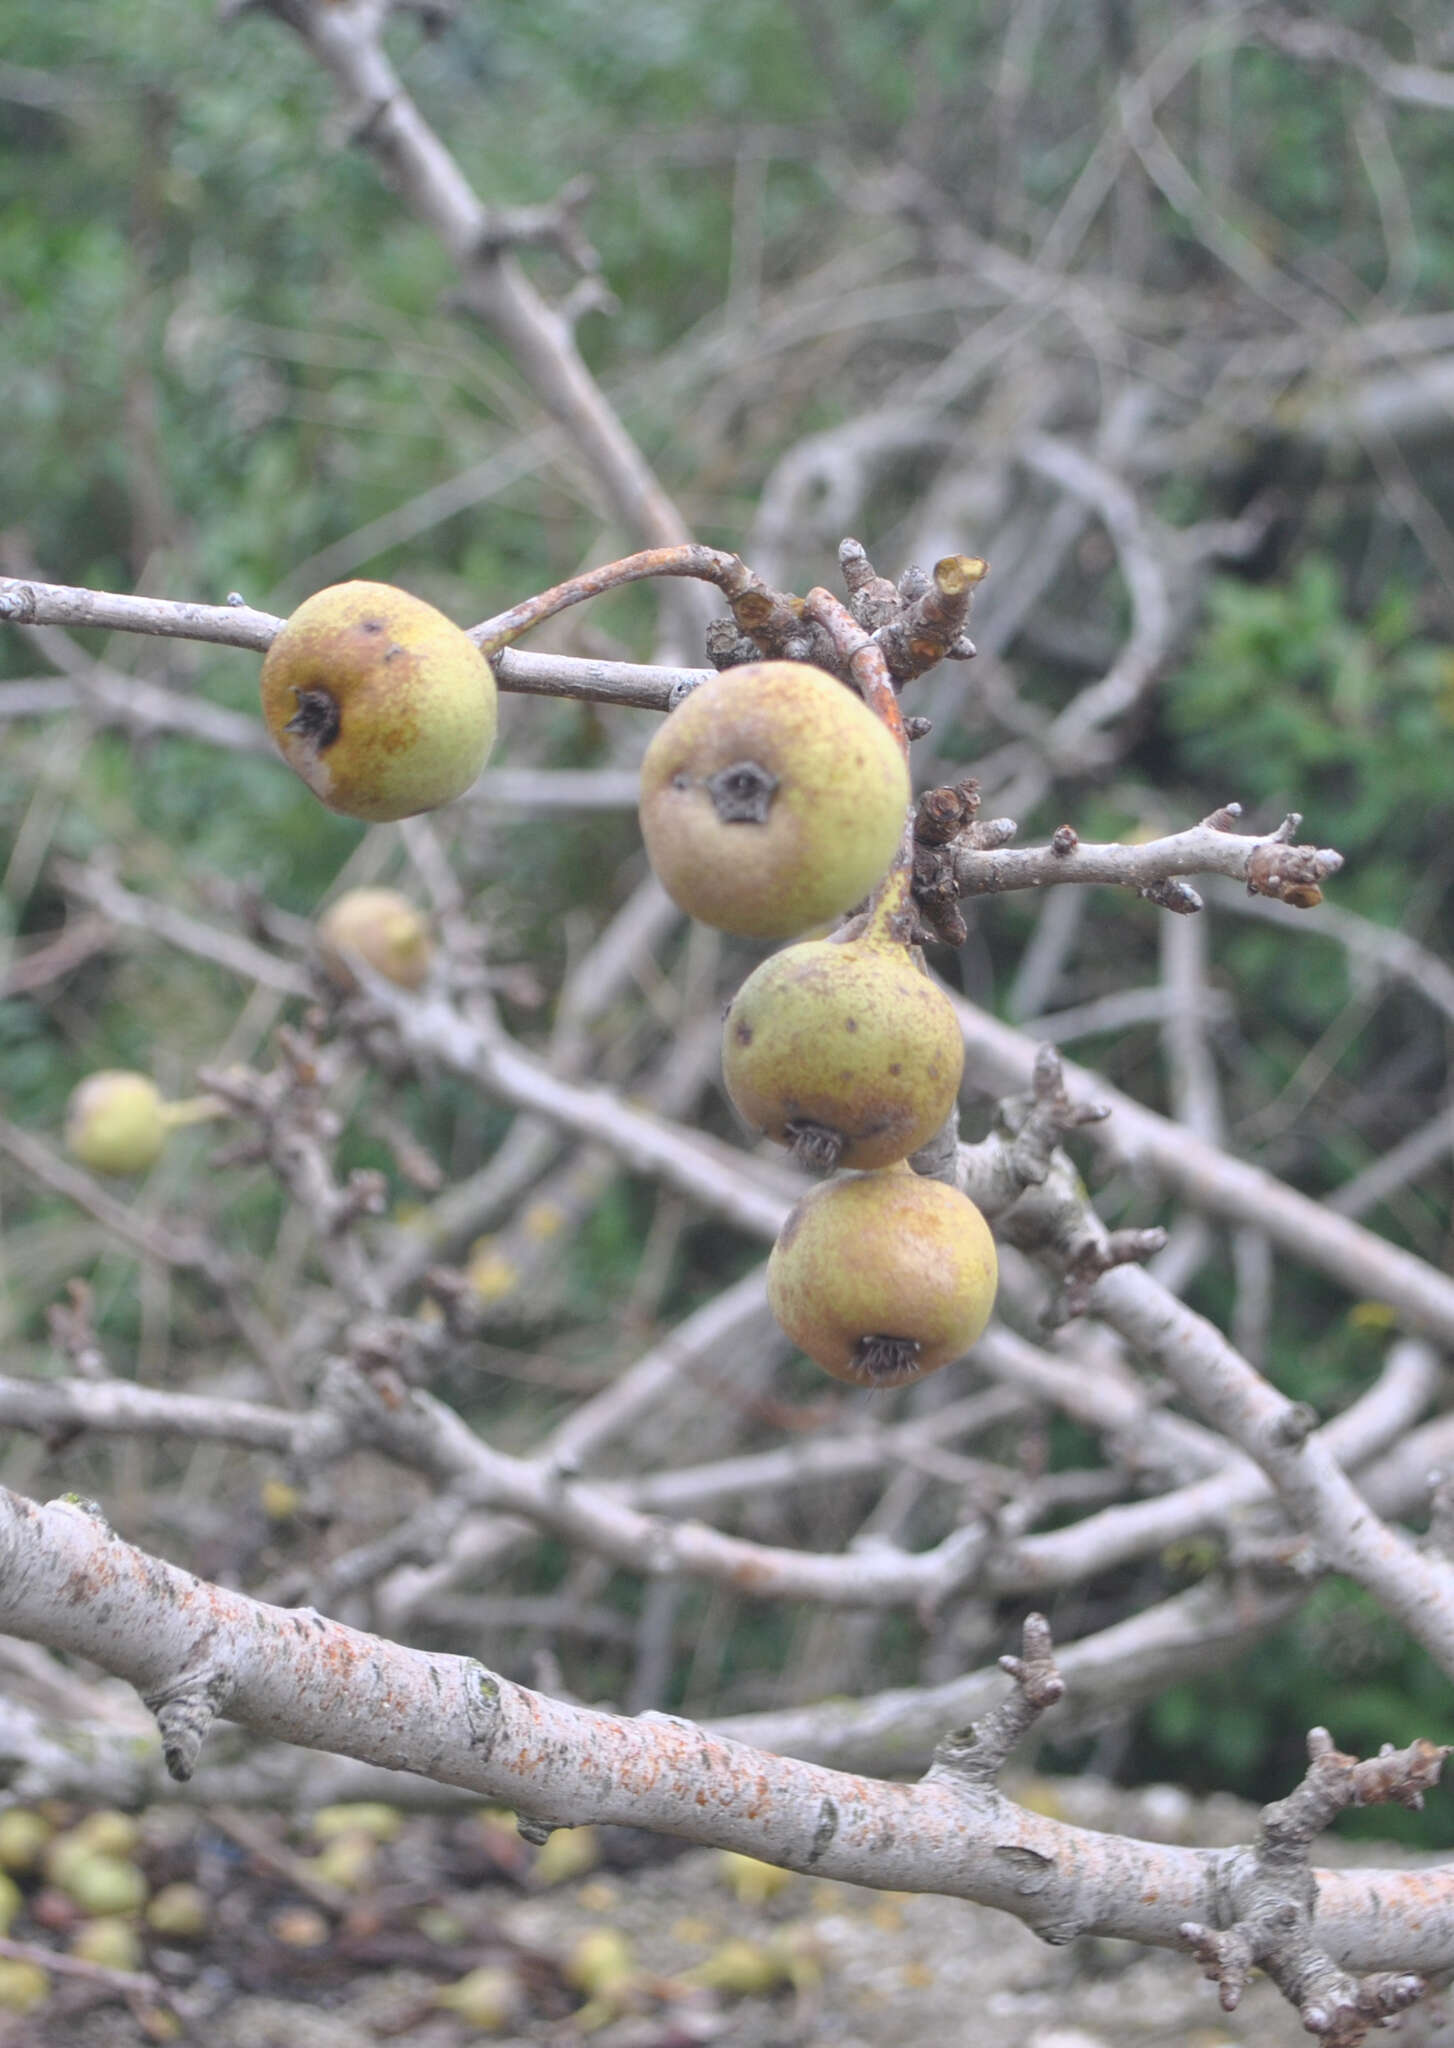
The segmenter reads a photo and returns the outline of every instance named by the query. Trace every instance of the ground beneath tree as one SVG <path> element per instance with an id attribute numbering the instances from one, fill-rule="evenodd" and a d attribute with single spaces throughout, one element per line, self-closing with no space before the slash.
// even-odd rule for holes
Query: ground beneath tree
<path id="1" fill-rule="evenodd" d="M 1309 2039 L 1271 1985 L 1255 1981 L 1237 2014 L 1222 2015 L 1213 1989 L 1184 1957 L 1093 1938 L 1049 1949 L 1010 1917 L 943 1898 L 880 1892 L 766 1871 L 763 1866 L 618 1830 L 565 1830 L 537 1853 L 501 1814 L 412 1815 L 339 1808 L 324 1829 L 275 1817 L 169 1809 L 146 1814 L 130 1857 L 156 1904 L 165 1886 L 195 1886 L 206 1926 L 161 1934 L 136 1917 L 140 1966 L 154 1973 L 162 1994 L 119 1997 L 114 1981 L 55 1976 L 50 1997 L 27 2014 L 0 2013 L 0 2048 L 148 2048 L 166 2040 L 208 2048 L 364 2048 L 404 2040 L 414 2048 L 456 2048 L 477 2040 L 618 2048 L 938 2048 L 938 2044 L 1012 2044 L 1012 2048 L 1214 2048 L 1232 2042 L 1291 2048 Z M 1211 1843 L 1246 1839 L 1254 1816 L 1234 1801 L 1196 1802 L 1165 1788 L 1126 1794 L 1088 1780 L 1038 1781 L 1022 1794 L 1080 1824 L 1156 1838 Z M 55 1847 L 49 1861 L 18 1875 L 24 1902 L 9 1937 L 64 1953 L 76 1944 L 82 1916 L 57 1883 Z M 1403 2048 L 1454 2048 L 1438 2000 L 1396 2033 Z M 85 1822 L 80 1810 L 48 1807 L 53 1846 Z M 464 1979 L 478 2001 L 467 2016 L 443 2003 Z M 1382 1849 L 1359 1860 L 1403 1861 Z"/>

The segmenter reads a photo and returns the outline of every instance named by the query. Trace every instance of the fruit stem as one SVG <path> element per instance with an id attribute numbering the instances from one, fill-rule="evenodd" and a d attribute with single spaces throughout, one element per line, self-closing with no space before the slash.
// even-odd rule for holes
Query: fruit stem
<path id="1" fill-rule="evenodd" d="M 904 935 L 904 918 L 912 909 L 913 855 L 912 826 L 910 824 L 888 872 L 870 900 L 865 922 L 854 935 L 860 944 L 900 946 L 911 943 Z"/>
<path id="2" fill-rule="evenodd" d="M 217 1095 L 205 1094 L 173 1102 L 164 1102 L 161 1106 L 161 1119 L 169 1129 L 214 1119 L 231 1113 L 228 1105 Z"/>
<path id="3" fill-rule="evenodd" d="M 531 597 L 469 629 L 468 636 L 488 658 L 504 649 L 527 630 L 566 608 L 633 582 L 660 576 L 693 577 L 716 585 L 729 599 L 761 584 L 738 556 L 694 542 L 647 550 L 608 564 L 595 567 Z"/>

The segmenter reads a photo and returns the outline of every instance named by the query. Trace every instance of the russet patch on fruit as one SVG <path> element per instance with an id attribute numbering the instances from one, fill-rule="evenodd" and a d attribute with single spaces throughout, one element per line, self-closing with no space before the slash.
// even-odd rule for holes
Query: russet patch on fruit
<path id="1" fill-rule="evenodd" d="M 753 1129 L 791 1148 L 799 1163 L 813 1170 L 880 1168 L 907 1157 L 937 1132 L 955 1102 L 963 1067 L 963 1041 L 952 1005 L 903 945 L 875 933 L 844 943 L 809 941 L 789 947 L 761 964 L 742 986 L 726 1014 L 723 1041 L 723 1072 L 728 1095 Z"/>
<path id="2" fill-rule="evenodd" d="M 434 809 L 462 794 L 479 774 L 493 742 L 496 724 L 496 684 L 485 657 L 463 631 L 425 601 L 389 585 L 359 580 L 327 588 L 306 599 L 287 620 L 265 656 L 261 681 L 263 717 L 285 760 L 331 810 L 370 822 L 393 820 Z"/>
<path id="3" fill-rule="evenodd" d="M 908 771 L 898 744 L 879 719 L 845 685 L 806 663 L 768 661 L 731 667 L 701 683 L 666 719 L 648 748 L 642 764 L 640 822 L 651 864 L 678 906 L 703 922 L 740 937 L 790 938 L 851 908 L 884 877 L 899 843 L 910 794 Z"/>
<path id="4" fill-rule="evenodd" d="M 960 1358 L 981 1335 L 991 1314 L 997 1286 L 997 1259 L 992 1235 L 979 1208 L 959 1191 L 901 1166 L 874 1173 L 846 1175 L 812 1190 L 791 1211 L 774 1246 L 768 1265 L 767 1290 L 772 1313 L 795 1344 L 832 1376 L 853 1384 L 880 1388 L 902 1385 Z"/>

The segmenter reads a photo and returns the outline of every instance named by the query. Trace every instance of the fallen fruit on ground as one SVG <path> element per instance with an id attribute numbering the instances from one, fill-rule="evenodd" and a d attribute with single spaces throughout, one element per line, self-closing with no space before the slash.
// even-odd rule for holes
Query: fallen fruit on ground
<path id="1" fill-rule="evenodd" d="M 492 746 L 496 723 L 496 683 L 486 658 L 460 628 L 422 599 L 389 585 L 357 580 L 320 590 L 301 604 L 275 638 L 264 660 L 261 683 L 264 722 L 286 761 L 330 809 L 369 822 L 393 820 L 435 809 L 461 795 L 477 777 Z"/>
<path id="2" fill-rule="evenodd" d="M 767 939 L 792 937 L 853 907 L 884 877 L 898 846 L 910 793 L 907 765 L 896 739 L 854 693 L 825 672 L 800 662 L 769 661 L 735 666 L 705 680 L 667 717 L 648 748 L 642 764 L 640 819 L 650 863 L 679 907 L 708 925 L 739 936 Z"/>
<path id="3" fill-rule="evenodd" d="M 987 1326 L 998 1283 L 994 1241 L 979 1208 L 959 1191 L 901 1166 L 874 1173 L 844 1176 L 812 1190 L 791 1210 L 769 1259 L 767 1286 L 770 1309 L 791 1340 L 835 1378 L 877 1389 L 903 1384 L 938 1369 L 966 1352 Z"/>

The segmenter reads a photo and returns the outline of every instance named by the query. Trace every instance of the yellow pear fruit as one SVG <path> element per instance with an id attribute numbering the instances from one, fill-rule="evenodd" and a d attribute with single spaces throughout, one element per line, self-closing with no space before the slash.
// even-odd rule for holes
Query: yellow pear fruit
<path id="1" fill-rule="evenodd" d="M 51 1822 L 40 1813 L 30 1808 L 12 1807 L 0 1812 L 0 1870 L 25 1873 L 35 1868 L 55 1830 Z"/>
<path id="2" fill-rule="evenodd" d="M 144 1954 L 140 1936 L 128 1920 L 118 1916 L 103 1916 L 82 1921 L 70 1940 L 69 1953 L 77 1958 L 111 1970 L 135 1972 L 144 1967 Z"/>
<path id="3" fill-rule="evenodd" d="M 45 1970 L 34 1963 L 18 1960 L 0 1959 L 0 2012 L 29 2013 L 45 2002 L 50 1993 L 50 1979 Z"/>
<path id="4" fill-rule="evenodd" d="M 118 1175 L 143 1172 L 155 1164 L 163 1148 L 168 1127 L 163 1101 L 154 1083 L 144 1074 L 122 1070 L 101 1070 L 85 1078 L 71 1094 L 66 1113 L 65 1142 L 72 1155 L 90 1171 Z"/>
<path id="5" fill-rule="evenodd" d="M 898 742 L 860 698 L 825 672 L 801 662 L 768 661 L 735 666 L 705 680 L 667 717 L 648 747 L 641 770 L 640 822 L 651 865 L 678 906 L 708 925 L 739 936 L 762 939 L 789 938 L 852 907 L 884 877 L 898 847 L 910 794 L 909 772 Z"/>
<path id="6" fill-rule="evenodd" d="M 394 820 L 437 808 L 462 794 L 477 777 L 492 746 L 496 723 L 496 684 L 487 660 L 463 631 L 428 603 L 390 585 L 357 580 L 325 589 L 306 599 L 288 619 L 266 653 L 261 678 L 263 719 L 286 761 L 330 809 L 370 822 Z"/>
<path id="7" fill-rule="evenodd" d="M 783 1225 L 769 1259 L 767 1285 L 770 1309 L 790 1339 L 833 1377 L 873 1389 L 905 1384 L 950 1363 L 969 1349 L 986 1327 L 997 1290 L 997 1262 L 993 1238 L 979 1208 L 959 1191 L 900 1166 L 880 1172 L 845 1176 L 813 1189 L 796 1205 Z"/>
<path id="8" fill-rule="evenodd" d="M 147 1924 L 154 1932 L 169 1939 L 201 1939 L 209 1930 L 212 1919 L 211 1901 L 206 1893 L 194 1883 L 179 1879 L 160 1888 L 147 1903 L 144 1916 Z"/>
<path id="9" fill-rule="evenodd" d="M 83 1849 L 81 1853 L 66 1860 L 57 1881 L 59 1887 L 89 1916 L 114 1916 L 140 1911 L 148 1898 L 149 1888 L 141 1870 L 133 1863 L 119 1857 Z"/>
<path id="10" fill-rule="evenodd" d="M 343 1836 L 362 1835 L 381 1843 L 393 1842 L 404 1827 L 404 1815 L 399 1808 L 377 1801 L 358 1801 L 337 1804 L 317 1809 L 311 1819 L 311 1834 L 322 1844 Z"/>
<path id="11" fill-rule="evenodd" d="M 592 1871 L 599 1865 L 602 1853 L 598 1831 L 589 1824 L 575 1828 L 556 1828 L 537 1851 L 530 1869 L 531 1885 L 542 1889 L 576 1880 Z"/>
<path id="12" fill-rule="evenodd" d="M 729 1097 L 750 1127 L 791 1148 L 798 1163 L 815 1171 L 880 1168 L 907 1157 L 938 1131 L 955 1102 L 963 1068 L 963 1041 L 953 1005 L 902 944 L 873 935 L 840 944 L 817 939 L 792 946 L 763 962 L 743 985 L 726 1013 L 722 1072 Z"/>
<path id="13" fill-rule="evenodd" d="M 140 1845 L 142 1834 L 139 1822 L 135 1816 L 116 1809 L 95 1809 L 88 1814 L 70 1831 L 69 1842 L 107 1856 L 126 1858 L 132 1856 Z"/>
<path id="14" fill-rule="evenodd" d="M 427 977 L 434 950 L 427 917 L 405 896 L 392 888 L 361 887 L 345 892 L 332 903 L 317 922 L 320 959 L 329 978 L 341 989 L 351 990 L 356 984 L 345 955 L 355 952 L 382 977 L 408 990 L 418 988 Z"/>
<path id="15" fill-rule="evenodd" d="M 453 1983 L 439 1988 L 433 1995 L 433 2004 L 458 2016 L 476 2033 L 497 2033 L 507 2031 L 518 2018 L 522 2002 L 522 1986 L 515 1972 L 505 1965 L 481 1965 Z"/>
<path id="16" fill-rule="evenodd" d="M 618 1994 L 636 1978 L 636 1962 L 630 1942 L 620 1931 L 612 1927 L 600 1926 L 586 1931 L 580 1935 L 564 1964 L 562 1973 L 567 1982 L 591 1998 L 609 1998 Z"/>
<path id="17" fill-rule="evenodd" d="M 729 1887 L 740 1904 L 756 1907 L 766 1903 L 795 1881 L 796 1873 L 778 1866 L 769 1864 L 738 1851 L 720 1850 L 715 1857 L 717 1876 Z"/>

